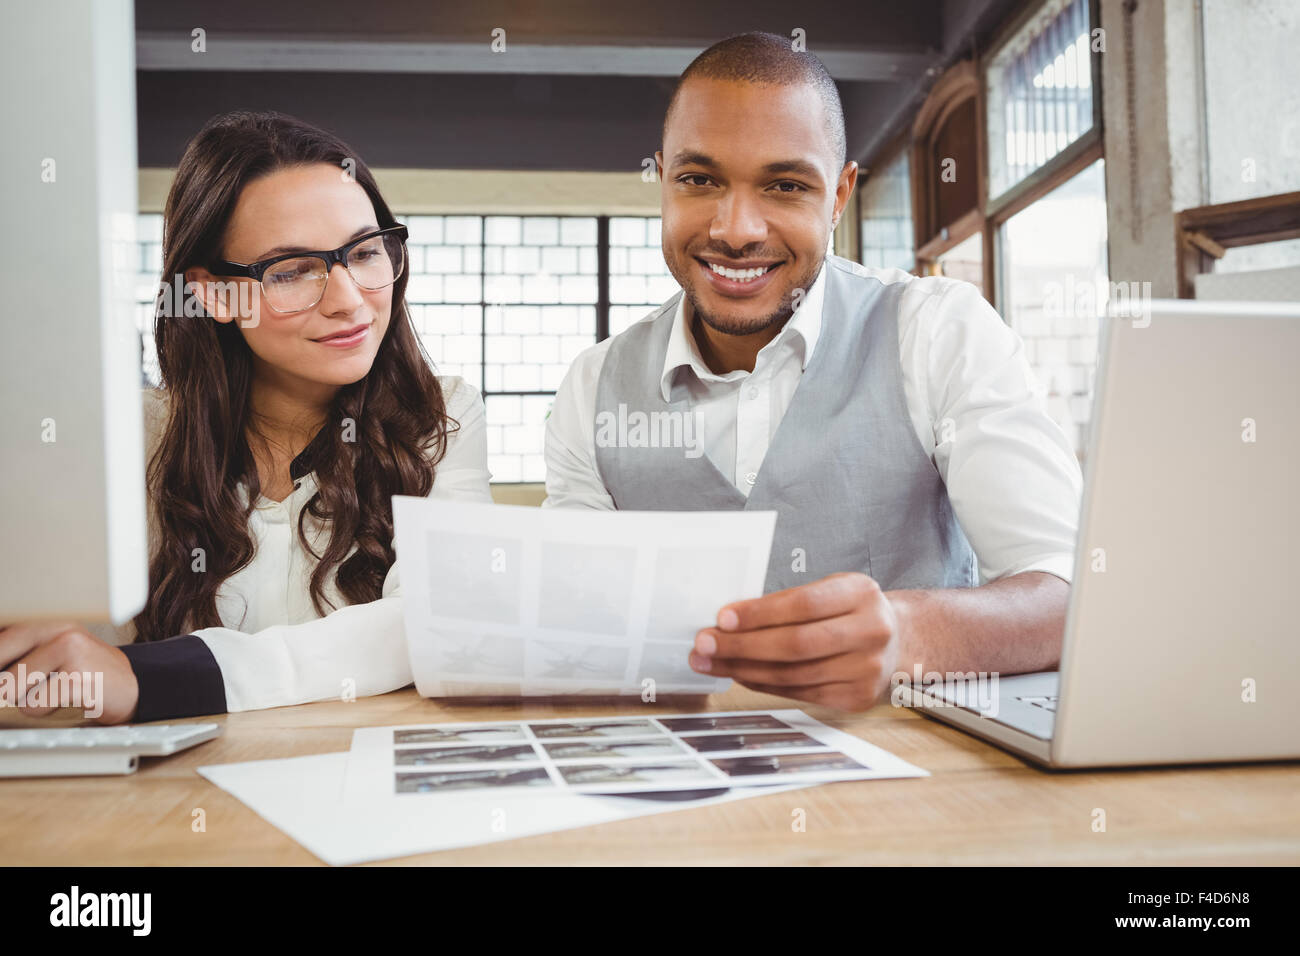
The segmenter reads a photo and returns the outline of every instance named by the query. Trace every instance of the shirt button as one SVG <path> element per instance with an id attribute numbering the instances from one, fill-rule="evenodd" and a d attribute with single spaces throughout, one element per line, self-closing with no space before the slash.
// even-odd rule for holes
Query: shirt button
<path id="1" fill-rule="evenodd" d="M 751 387 L 748 392 L 748 396 L 751 400 L 757 398 L 759 394 L 759 391 L 757 387 Z"/>
<path id="2" fill-rule="evenodd" d="M 757 474 L 753 472 L 745 474 L 745 479 L 746 483 L 752 486 L 756 483 L 757 478 Z"/>

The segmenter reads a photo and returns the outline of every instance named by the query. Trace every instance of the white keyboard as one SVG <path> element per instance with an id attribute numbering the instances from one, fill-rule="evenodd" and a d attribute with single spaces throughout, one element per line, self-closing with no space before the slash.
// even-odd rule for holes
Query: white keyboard
<path id="1" fill-rule="evenodd" d="M 1049 711 L 1056 712 L 1059 697 L 1055 696 L 1020 696 L 1015 699 Z"/>
<path id="2" fill-rule="evenodd" d="M 220 734 L 220 725 L 215 722 L 176 725 L 52 728 L 0 730 L 0 777 L 18 777 L 123 774 L 134 772 L 140 756 L 165 756 L 214 738 Z"/>

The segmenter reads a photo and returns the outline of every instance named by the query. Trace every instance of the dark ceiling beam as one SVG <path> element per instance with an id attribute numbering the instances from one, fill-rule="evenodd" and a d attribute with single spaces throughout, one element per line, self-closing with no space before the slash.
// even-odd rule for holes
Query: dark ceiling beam
<path id="1" fill-rule="evenodd" d="M 661 143 L 660 130 L 672 83 L 665 78 L 634 77 L 381 74 L 227 72 L 223 73 L 147 71 L 137 74 L 139 130 L 138 153 L 140 166 L 175 167 L 187 142 L 212 115 L 232 110 L 273 110 L 289 114 L 337 133 L 373 167 L 417 168 L 624 171 L 636 176 Z"/>
<path id="2" fill-rule="evenodd" d="M 488 43 L 441 43 L 255 36 L 224 34 L 205 38 L 206 51 L 194 53 L 189 33 L 137 33 L 136 63 L 139 70 L 242 72 L 325 72 L 554 75 L 678 76 L 700 51 L 696 46 L 555 45 L 508 43 L 504 53 L 493 52 Z M 821 47 L 815 52 L 834 78 L 841 81 L 907 81 L 920 76 L 936 57 L 933 51 L 887 49 L 873 50 Z"/>
<path id="3" fill-rule="evenodd" d="M 625 154 L 653 141 L 672 80 L 698 52 L 721 37 L 753 29 L 806 33 L 808 49 L 820 57 L 837 80 L 845 105 L 849 157 L 870 162 L 910 121 L 940 73 L 992 34 L 1025 0 L 859 0 L 847 8 L 841 0 L 748 0 L 732 3 L 660 0 L 653 4 L 599 0 L 471 0 L 467 2 L 316 0 L 311 6 L 270 0 L 223 0 L 220 20 L 211 20 L 211 0 L 135 0 L 142 115 L 169 155 L 182 129 L 192 129 L 218 107 L 270 107 L 315 116 L 320 83 L 332 90 L 333 106 L 321 115 L 374 142 L 379 162 L 439 157 L 474 166 L 522 164 L 501 144 L 485 145 L 476 129 L 478 158 L 469 147 L 445 142 L 394 143 L 363 119 L 375 102 L 351 103 L 357 84 L 386 89 L 395 97 L 394 122 L 410 114 L 455 124 L 462 132 L 481 118 L 496 128 L 526 129 L 529 146 L 546 154 L 535 164 L 568 163 L 579 169 L 623 168 Z M 580 112 L 563 120 L 569 140 L 605 147 L 566 151 L 553 142 L 555 125 L 532 131 L 528 124 L 571 104 Z M 176 130 L 148 112 L 151 100 L 178 86 L 199 99 L 171 103 L 185 118 Z M 488 36 L 497 26 L 507 31 L 506 53 L 491 53 Z M 190 29 L 206 30 L 206 53 L 192 53 Z M 607 103 L 611 90 L 628 99 Z"/>
<path id="4" fill-rule="evenodd" d="M 204 28 L 210 40 L 223 30 L 256 34 L 272 39 L 310 35 L 317 38 L 487 43 L 494 29 L 504 29 L 509 44 L 655 46 L 689 47 L 699 51 L 727 36 L 751 30 L 763 30 L 789 37 L 799 28 L 813 53 L 830 44 L 869 49 L 938 49 L 942 40 L 942 0 L 806 0 L 793 4 L 786 0 L 653 0 L 419 0 L 311 0 L 221 0 L 135 0 L 136 30 L 189 34 L 193 28 Z"/>

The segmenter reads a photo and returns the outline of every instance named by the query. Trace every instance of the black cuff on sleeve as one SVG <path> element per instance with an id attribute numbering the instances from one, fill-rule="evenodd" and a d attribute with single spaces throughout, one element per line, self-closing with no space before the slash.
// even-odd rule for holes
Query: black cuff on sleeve
<path id="1" fill-rule="evenodd" d="M 209 648 L 199 636 L 190 634 L 150 643 L 135 643 L 119 647 L 127 657 L 137 679 L 139 690 L 137 710 L 132 722 L 145 722 L 166 719 L 226 713 L 227 707 L 221 670 Z"/>

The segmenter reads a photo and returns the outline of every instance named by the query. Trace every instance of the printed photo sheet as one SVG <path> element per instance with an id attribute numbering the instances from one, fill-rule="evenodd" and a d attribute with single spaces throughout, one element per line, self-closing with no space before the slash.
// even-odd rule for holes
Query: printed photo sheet
<path id="1" fill-rule="evenodd" d="M 926 772 L 856 737 L 823 724 L 797 709 L 474 723 L 452 723 L 362 728 L 354 732 L 345 788 L 347 801 L 406 800 L 418 795 L 476 792 L 620 794 L 924 776 Z"/>
<path id="2" fill-rule="evenodd" d="M 725 691 L 732 682 L 700 674 L 689 668 L 688 655 L 698 630 L 715 624 L 718 610 L 726 604 L 763 594 L 776 512 L 600 512 L 473 504 L 397 496 L 393 498 L 396 545 L 409 653 L 417 690 L 427 697 L 586 695 L 631 695 L 698 694 Z"/>
<path id="3" fill-rule="evenodd" d="M 198 773 L 233 796 L 327 864 L 343 865 L 497 842 L 650 815 L 717 805 L 799 789 L 801 785 L 705 791 L 699 798 L 676 792 L 671 800 L 628 794 L 601 797 L 574 793 L 537 800 L 527 789 L 491 792 L 473 791 L 436 797 L 436 812 L 430 812 L 429 797 L 361 803 L 344 803 L 342 796 L 348 758 L 347 752 L 199 767 Z"/>

